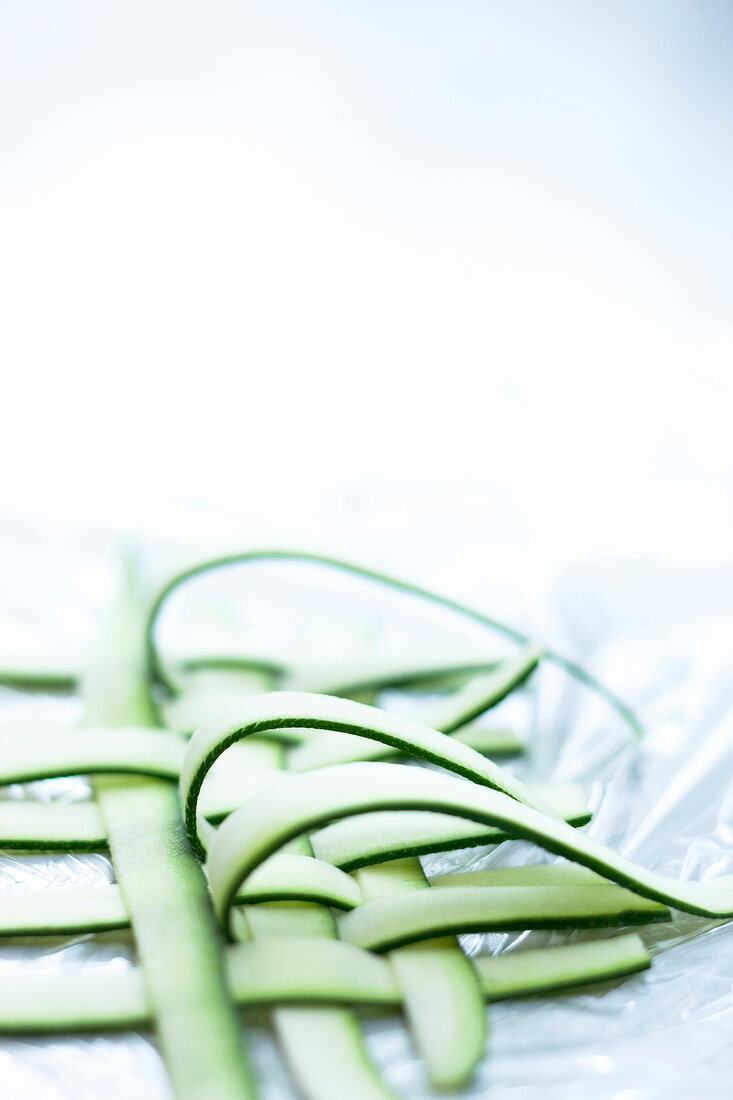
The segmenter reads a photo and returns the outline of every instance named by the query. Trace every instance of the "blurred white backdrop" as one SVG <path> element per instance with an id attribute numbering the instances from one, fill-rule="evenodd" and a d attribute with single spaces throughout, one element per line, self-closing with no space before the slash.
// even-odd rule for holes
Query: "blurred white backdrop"
<path id="1" fill-rule="evenodd" d="M 621 2 L 337 3 L 333 0 L 110 5 L 6 0 L 0 7 L 0 116 L 2 131 L 0 289 L 2 515 L 12 530 L 63 533 L 102 530 L 170 539 L 308 542 L 399 566 L 461 564 L 464 549 L 542 567 L 598 552 L 707 567 L 727 561 L 733 548 L 731 412 L 733 405 L 733 12 L 725 0 Z"/>

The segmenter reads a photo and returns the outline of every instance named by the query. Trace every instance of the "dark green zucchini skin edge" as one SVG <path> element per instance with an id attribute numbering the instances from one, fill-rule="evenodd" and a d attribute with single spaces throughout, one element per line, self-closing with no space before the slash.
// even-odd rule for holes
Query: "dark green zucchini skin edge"
<path id="1" fill-rule="evenodd" d="M 174 695 L 174 688 L 166 674 L 155 644 L 155 629 L 162 607 L 174 591 L 195 577 L 226 566 L 266 561 L 293 561 L 308 562 L 325 566 L 377 583 L 397 591 L 429 602 L 502 634 L 518 644 L 531 644 L 531 638 L 511 626 L 461 603 L 411 583 L 359 565 L 324 555 L 303 551 L 276 549 L 264 549 L 226 555 L 198 563 L 172 577 L 161 589 L 151 607 L 146 624 L 145 643 L 147 674 L 152 700 L 155 707 L 157 692 L 161 689 Z M 635 738 L 643 736 L 643 727 L 632 709 L 614 693 L 574 661 L 550 649 L 544 648 L 543 657 L 564 669 L 573 677 L 604 698 L 630 728 Z"/>

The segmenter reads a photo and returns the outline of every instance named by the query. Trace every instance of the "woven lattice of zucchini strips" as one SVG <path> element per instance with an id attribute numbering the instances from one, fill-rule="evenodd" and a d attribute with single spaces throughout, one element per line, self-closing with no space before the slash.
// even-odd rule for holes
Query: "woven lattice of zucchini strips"
<path id="1" fill-rule="evenodd" d="M 352 702 L 299 693 L 268 693 L 203 726 L 189 744 L 170 731 L 154 729 L 140 657 L 141 632 L 129 597 L 109 629 L 113 648 L 86 679 L 89 721 L 99 724 L 73 738 L 37 738 L 0 756 L 0 783 L 63 774 L 97 774 L 94 804 L 72 807 L 29 805 L 22 821 L 7 829 L 7 844 L 74 848 L 109 843 L 118 886 L 57 897 L 16 898 L 2 917 L 4 934 L 118 927 L 131 922 L 139 948 L 140 968 L 120 976 L 84 975 L 60 982 L 34 981 L 0 1021 L 5 1030 L 60 1030 L 154 1024 L 178 1096 L 251 1095 L 256 1087 L 242 1054 L 235 1004 L 271 1006 L 277 1031 L 301 1089 L 310 1096 L 388 1094 L 365 1053 L 354 1005 L 402 1006 L 432 1082 L 445 1087 L 465 1081 L 483 1048 L 485 1001 L 539 992 L 627 973 L 649 963 L 637 936 L 468 961 L 454 935 L 469 928 L 575 926 L 665 919 L 665 906 L 640 896 L 667 890 L 667 899 L 693 909 L 716 899 L 686 897 L 612 861 L 614 856 L 588 850 L 563 817 L 578 823 L 586 817 L 573 792 L 524 788 L 461 742 Z M 414 854 L 524 834 L 593 868 L 633 887 L 633 894 L 582 867 L 561 865 L 427 883 Z M 466 715 L 537 659 L 531 652 L 453 701 Z M 217 910 L 234 943 L 224 948 L 213 924 L 207 884 L 185 840 L 173 781 L 179 774 L 190 839 L 200 853 L 209 846 L 206 868 Z M 330 760 L 380 756 L 386 748 L 424 757 L 455 773 L 453 777 L 393 764 L 361 763 L 333 766 Z M 326 763 L 321 770 L 283 777 L 287 765 L 299 770 Z M 446 1018 L 444 997 L 453 997 L 454 1019 Z M 370 742 L 361 754 L 355 736 Z M 253 843 L 267 821 L 269 833 Z"/>

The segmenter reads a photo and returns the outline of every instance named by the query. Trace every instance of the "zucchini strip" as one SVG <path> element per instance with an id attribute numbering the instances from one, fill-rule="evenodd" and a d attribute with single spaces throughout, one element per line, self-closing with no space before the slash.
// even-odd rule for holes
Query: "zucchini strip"
<path id="1" fill-rule="evenodd" d="M 259 863 L 288 840 L 331 820 L 377 809 L 426 809 L 450 814 L 503 829 L 510 836 L 532 841 L 547 850 L 588 867 L 640 895 L 701 916 L 733 917 L 733 875 L 700 882 L 680 881 L 637 865 L 604 845 L 580 833 L 562 821 L 550 817 L 501 793 L 442 774 L 400 765 L 367 762 L 335 766 L 284 780 L 266 795 L 267 813 L 261 795 L 228 817 L 215 834 L 208 860 L 208 870 L 215 906 L 225 929 L 229 930 L 231 901 L 243 880 Z"/>
<path id="2" fill-rule="evenodd" d="M 125 927 L 129 925 L 129 915 L 118 888 L 114 886 L 102 886 L 90 888 L 64 888 L 34 891 L 23 890 L 0 895 L 0 936 L 58 935 L 68 933 L 100 931 Z"/>
<path id="3" fill-rule="evenodd" d="M 389 963 L 380 957 L 333 938 L 312 935 L 305 941 L 302 935 L 278 936 L 231 946 L 227 953 L 227 975 L 234 997 L 238 1004 L 255 1006 L 300 1003 L 400 1005 L 401 994 Z"/>
<path id="4" fill-rule="evenodd" d="M 367 1051 L 357 1016 L 351 1008 L 311 1005 L 276 1008 L 273 1015 L 279 1039 L 301 1091 L 308 1100 L 342 1100 L 347 1097 L 351 1100 L 397 1100 L 396 1093 L 383 1082 Z"/>
<path id="5" fill-rule="evenodd" d="M 631 933 L 613 938 L 553 947 L 509 951 L 493 957 L 479 956 L 472 959 L 487 1000 L 493 1002 L 566 990 L 596 982 L 619 978 L 649 968 L 651 964 L 651 958 L 638 934 Z"/>
<path id="6" fill-rule="evenodd" d="M 45 803 L 28 800 L 0 800 L 0 848 L 25 850 L 29 849 L 91 851 L 107 847 L 106 831 L 98 808 L 94 802 L 82 802 L 69 804 Z"/>
<path id="7" fill-rule="evenodd" d="M 413 660 L 400 664 L 396 657 L 362 656 L 336 668 L 333 660 L 320 670 L 316 667 L 285 672 L 279 687 L 286 690 L 314 692 L 352 698 L 358 694 L 371 691 L 376 694 L 389 689 L 417 689 L 429 690 L 446 686 L 450 687 L 469 677 L 492 670 L 500 663 L 498 657 L 487 657 L 484 647 L 477 647 L 456 658 L 455 651 L 428 656 L 421 656 L 419 666 Z"/>
<path id="8" fill-rule="evenodd" d="M 273 901 L 297 900 L 315 902 L 346 910 L 360 905 L 363 899 L 358 885 L 352 877 L 328 863 L 310 856 L 295 854 L 281 853 L 262 864 L 249 878 L 242 891 L 238 892 L 236 901 L 251 904 Z"/>
<path id="9" fill-rule="evenodd" d="M 140 967 L 109 971 L 105 968 L 77 968 L 71 973 L 35 975 L 31 967 L 23 967 L 22 980 L 17 970 L 0 977 L 0 1034 L 62 1034 L 74 1032 L 97 1032 L 150 1026 L 154 1016 Z"/>
<path id="10" fill-rule="evenodd" d="M 59 658 L 43 659 L 31 654 L 24 658 L 15 658 L 7 662 L 4 658 L 0 664 L 0 684 L 23 691 L 39 691 L 53 693 L 64 693 L 72 691 L 76 688 L 78 680 L 78 670 Z"/>
<path id="11" fill-rule="evenodd" d="M 305 951 L 303 937 L 280 937 L 229 946 L 225 956 L 227 980 L 233 1000 L 244 1009 L 275 1005 L 352 1004 L 398 1007 L 403 999 L 389 961 L 341 941 L 311 938 Z M 0 1032 L 7 1034 L 41 1034 L 146 1027 L 154 1017 L 139 966 L 117 971 L 81 970 L 68 974 L 36 975 L 26 972 L 19 983 L 15 972 L 0 976 Z M 495 956 L 480 956 L 470 959 L 486 1001 L 493 1002 L 559 991 L 620 977 L 649 968 L 651 959 L 638 935 L 631 933 L 608 939 L 551 947 L 514 950 Z"/>
<path id="12" fill-rule="evenodd" d="M 418 893 L 402 893 L 374 899 L 339 917 L 338 926 L 341 938 L 365 949 L 382 952 L 438 936 L 460 933 L 615 926 L 672 920 L 667 907 L 617 886 L 593 884 L 588 886 L 505 886 L 497 889 L 481 886 L 436 886 Z"/>
<path id="13" fill-rule="evenodd" d="M 66 735 L 42 734 L 26 741 L 0 744 L 0 786 L 52 778 L 91 774 L 128 774 L 174 780 L 178 777 L 185 747 L 185 740 L 172 732 L 131 725 L 126 728 L 94 729 L 75 731 Z"/>
<path id="14" fill-rule="evenodd" d="M 498 756 L 507 757 L 522 756 L 526 750 L 524 743 L 519 740 L 513 731 L 495 728 L 486 728 L 470 724 L 457 730 L 451 734 L 453 739 L 467 745 L 483 755 L 493 758 Z"/>
<path id="15" fill-rule="evenodd" d="M 464 686 L 431 704 L 421 716 L 422 723 L 445 733 L 451 733 L 488 711 L 504 699 L 517 687 L 524 683 L 536 669 L 543 655 L 542 649 L 531 643 L 514 655 L 503 660 L 496 668 L 472 678 Z"/>
<path id="16" fill-rule="evenodd" d="M 608 881 L 602 876 L 581 865 L 572 863 L 557 863 L 533 864 L 468 871 L 461 871 L 428 877 L 430 884 L 435 887 L 467 886 L 482 887 L 513 886 L 529 887 L 544 886 L 582 886 L 599 885 L 608 886 Z"/>
<path id="17" fill-rule="evenodd" d="M 131 919 L 147 994 L 153 1009 L 161 1050 L 177 1100 L 198 1100 L 205 1095 L 230 1100 L 254 1100 L 255 1086 L 244 1055 L 239 1022 L 226 985 L 219 932 L 212 913 L 205 875 L 188 847 L 175 786 L 159 779 L 124 779 L 103 777 L 93 783 L 109 842 L 110 853 L 121 895 Z M 88 723 L 153 725 L 141 660 L 136 579 L 132 570 L 126 570 L 122 591 L 84 678 L 83 691 Z M 136 766 L 141 760 L 176 770 L 182 741 L 174 735 L 139 728 L 110 734 L 111 757 L 121 764 L 120 752 L 134 740 Z M 62 749 L 78 753 L 78 742 L 72 737 L 55 750 L 66 768 L 70 764 Z M 101 771 L 110 764 L 108 754 Z M 97 737 L 97 751 L 104 757 Z"/>
<path id="18" fill-rule="evenodd" d="M 277 692 L 256 696 L 230 708 L 198 728 L 188 744 L 181 769 L 180 789 L 187 831 L 194 851 L 202 859 L 205 855 L 205 846 L 198 809 L 199 792 L 209 769 L 227 748 L 249 736 L 274 728 L 293 726 L 358 734 L 381 742 L 504 792 L 515 799 L 535 805 L 524 786 L 499 767 L 467 747 L 436 731 L 387 713 L 377 708 L 334 697 L 301 693 Z"/>
<path id="19" fill-rule="evenodd" d="M 361 760 L 387 760 L 398 759 L 402 753 L 396 748 L 355 735 L 334 733 L 329 731 L 312 736 L 312 731 L 301 731 L 311 737 L 301 736 L 299 740 L 292 739 L 293 748 L 288 758 L 289 770 L 294 772 L 305 771 L 333 764 Z M 524 747 L 513 732 L 468 725 L 450 733 L 451 738 L 490 758 L 519 756 L 525 752 Z M 279 734 L 285 731 L 271 731 Z"/>
<path id="20" fill-rule="evenodd" d="M 496 669 L 475 677 L 461 688 L 426 708 L 421 716 L 421 725 L 447 734 L 452 733 L 493 707 L 529 676 L 536 667 L 541 657 L 541 650 L 534 646 L 528 647 L 517 655 L 502 662 Z M 326 732 L 313 737 L 291 752 L 288 761 L 289 771 L 304 771 L 333 764 L 363 759 L 387 759 L 399 755 L 399 748 L 366 738 Z"/>
<path id="21" fill-rule="evenodd" d="M 111 854 L 121 893 L 130 913 L 147 991 L 154 1010 L 156 1030 L 175 1095 L 182 1100 L 195 1100 L 208 1095 L 234 1100 L 250 1100 L 256 1092 L 244 1065 L 240 1029 L 226 990 L 219 940 L 210 907 L 204 875 L 187 845 L 174 786 L 150 779 L 131 782 L 99 781 L 98 799 L 108 830 Z"/>
<path id="22" fill-rule="evenodd" d="M 434 1088 L 455 1089 L 467 1084 L 482 1055 L 486 1036 L 486 1011 L 476 972 L 454 938 L 444 938 L 392 950 L 389 955 L 403 998 L 403 1010 L 416 1048 L 425 1066 L 429 1082 Z M 361 870 L 356 876 L 367 901 L 363 908 L 390 902 L 393 897 L 417 900 L 432 892 L 419 861 L 412 857 Z M 344 929 L 337 921 L 340 935 Z"/>

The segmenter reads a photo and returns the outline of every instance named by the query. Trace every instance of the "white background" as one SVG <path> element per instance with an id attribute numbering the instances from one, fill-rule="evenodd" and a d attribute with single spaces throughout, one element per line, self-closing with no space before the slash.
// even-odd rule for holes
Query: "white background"
<path id="1" fill-rule="evenodd" d="M 518 552 L 535 570 L 594 554 L 707 567 L 727 561 L 733 548 L 731 412 L 733 265 L 733 13 L 726 2 L 466 3 L 22 3 L 5 0 L 0 9 L 2 399 L 0 403 L 0 505 L 11 530 L 58 538 L 79 529 L 179 539 L 306 543 L 462 583 L 467 557 L 501 573 Z"/>

